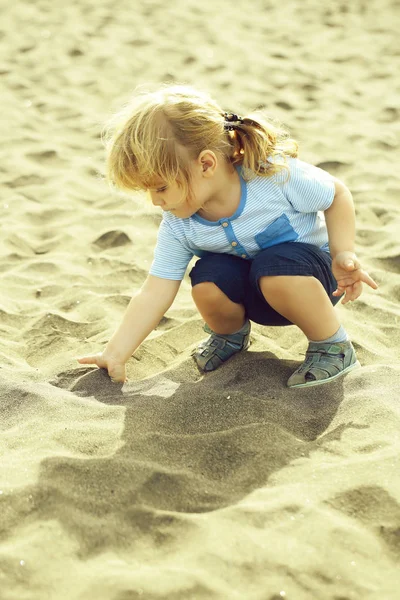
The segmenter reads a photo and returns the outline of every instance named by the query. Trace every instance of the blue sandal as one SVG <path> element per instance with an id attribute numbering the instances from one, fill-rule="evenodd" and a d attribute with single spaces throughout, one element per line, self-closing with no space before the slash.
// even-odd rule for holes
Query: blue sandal
<path id="1" fill-rule="evenodd" d="M 353 347 L 350 341 L 336 343 L 316 343 L 310 342 L 306 354 L 305 360 L 299 368 L 292 374 L 287 383 L 288 387 L 297 388 L 310 387 L 327 383 L 343 375 L 351 370 L 360 366 Z"/>
<path id="2" fill-rule="evenodd" d="M 250 338 L 251 324 L 247 319 L 242 328 L 237 332 L 233 334 L 218 334 L 214 332 L 205 324 L 204 331 L 211 334 L 209 338 L 201 343 L 192 354 L 199 368 L 203 371 L 208 372 L 216 369 L 235 354 L 248 348 L 250 344 Z"/>

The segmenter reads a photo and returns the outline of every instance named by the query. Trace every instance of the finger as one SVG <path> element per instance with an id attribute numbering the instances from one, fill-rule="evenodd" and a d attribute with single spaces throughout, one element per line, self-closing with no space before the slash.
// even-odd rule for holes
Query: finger
<path id="1" fill-rule="evenodd" d="M 352 301 L 352 299 L 351 295 L 347 290 L 346 293 L 341 302 L 341 304 L 345 305 L 346 304 Z"/>
<path id="2" fill-rule="evenodd" d="M 333 293 L 334 296 L 340 296 L 345 292 L 345 288 L 340 286 L 338 286 L 336 290 Z"/>
<path id="3" fill-rule="evenodd" d="M 361 294 L 362 292 L 362 284 L 359 280 L 352 285 L 347 287 L 346 289 L 346 293 L 345 298 L 342 302 L 342 304 L 347 304 L 348 302 L 356 300 Z"/>
<path id="4" fill-rule="evenodd" d="M 341 299 L 341 304 L 343 305 L 347 304 L 350 300 L 349 296 L 346 290 L 346 294 L 344 295 L 342 301 Z"/>
<path id="5" fill-rule="evenodd" d="M 353 271 L 355 267 L 354 262 L 353 260 L 348 260 L 343 263 L 342 262 L 342 267 L 347 271 Z"/>
<path id="6" fill-rule="evenodd" d="M 351 272 L 346 275 L 346 276 L 342 275 L 337 277 L 336 281 L 338 288 L 346 289 L 349 286 L 353 285 L 353 283 L 359 279 L 358 272 Z"/>
<path id="7" fill-rule="evenodd" d="M 373 289 L 378 289 L 378 285 L 377 284 L 369 275 L 366 271 L 362 271 L 361 274 L 361 280 L 371 287 Z"/>
<path id="8" fill-rule="evenodd" d="M 354 301 L 355 300 L 361 295 L 363 287 L 361 281 L 356 281 L 358 282 L 355 282 L 351 289 L 350 296 L 350 301 Z"/>
<path id="9" fill-rule="evenodd" d="M 347 279 L 341 280 L 337 279 L 336 282 L 337 287 L 335 291 L 334 290 L 333 295 L 338 296 L 340 296 L 345 293 L 347 286 L 352 284 L 350 283 L 352 283 L 351 279 Z"/>
<path id="10" fill-rule="evenodd" d="M 363 290 L 363 285 L 361 281 L 357 281 L 354 285 L 353 288 L 354 298 L 353 298 L 354 300 L 358 298 L 361 294 Z"/>
<path id="11" fill-rule="evenodd" d="M 343 261 L 342 262 L 340 266 L 346 270 L 348 272 L 349 272 L 360 269 L 361 266 L 359 262 L 356 258 L 348 258 Z"/>
<path id="12" fill-rule="evenodd" d="M 77 360 L 80 364 L 97 364 L 98 358 L 97 356 L 86 356 L 84 357 L 78 357 Z"/>
<path id="13" fill-rule="evenodd" d="M 346 304 L 352 300 L 352 286 L 347 286 L 345 290 L 345 293 L 342 300 L 341 299 L 341 304 L 345 305 Z"/>

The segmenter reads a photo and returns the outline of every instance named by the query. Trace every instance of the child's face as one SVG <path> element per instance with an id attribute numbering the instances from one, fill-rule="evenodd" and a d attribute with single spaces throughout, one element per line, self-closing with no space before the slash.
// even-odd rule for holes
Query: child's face
<path id="1" fill-rule="evenodd" d="M 168 186 L 160 182 L 156 187 L 149 189 L 149 192 L 153 205 L 161 207 L 163 211 L 168 211 L 180 218 L 188 218 L 198 211 L 201 205 L 189 198 L 181 200 L 182 194 L 181 190 L 176 182 Z"/>
<path id="2" fill-rule="evenodd" d="M 148 190 L 152 201 L 153 205 L 161 207 L 163 211 L 168 211 L 180 218 L 188 218 L 197 212 L 207 201 L 209 197 L 210 190 L 209 179 L 201 177 L 201 168 L 194 164 L 192 183 L 191 181 L 192 193 L 182 201 L 182 193 L 181 189 L 176 182 L 167 186 L 161 179 L 154 182 L 154 186 Z"/>

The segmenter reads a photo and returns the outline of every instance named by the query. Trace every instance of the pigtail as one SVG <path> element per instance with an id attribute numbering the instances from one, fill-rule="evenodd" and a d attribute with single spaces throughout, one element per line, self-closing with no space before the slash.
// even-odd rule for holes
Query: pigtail
<path id="1" fill-rule="evenodd" d="M 258 176 L 268 176 L 288 168 L 286 164 L 286 157 L 297 157 L 298 149 L 298 144 L 280 124 L 255 113 L 243 118 L 231 113 L 224 113 L 225 123 L 225 129 L 228 133 L 232 149 L 231 162 L 235 165 L 241 165 Z"/>

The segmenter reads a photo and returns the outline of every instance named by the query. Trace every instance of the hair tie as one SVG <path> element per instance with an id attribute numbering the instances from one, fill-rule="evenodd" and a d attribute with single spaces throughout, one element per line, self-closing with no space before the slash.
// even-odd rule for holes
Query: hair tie
<path id="1" fill-rule="evenodd" d="M 224 116 L 223 114 L 225 120 L 224 125 L 224 130 L 227 131 L 233 131 L 237 126 L 242 124 L 244 120 L 243 119 L 243 118 L 237 115 L 237 114 L 224 112 Z"/>

